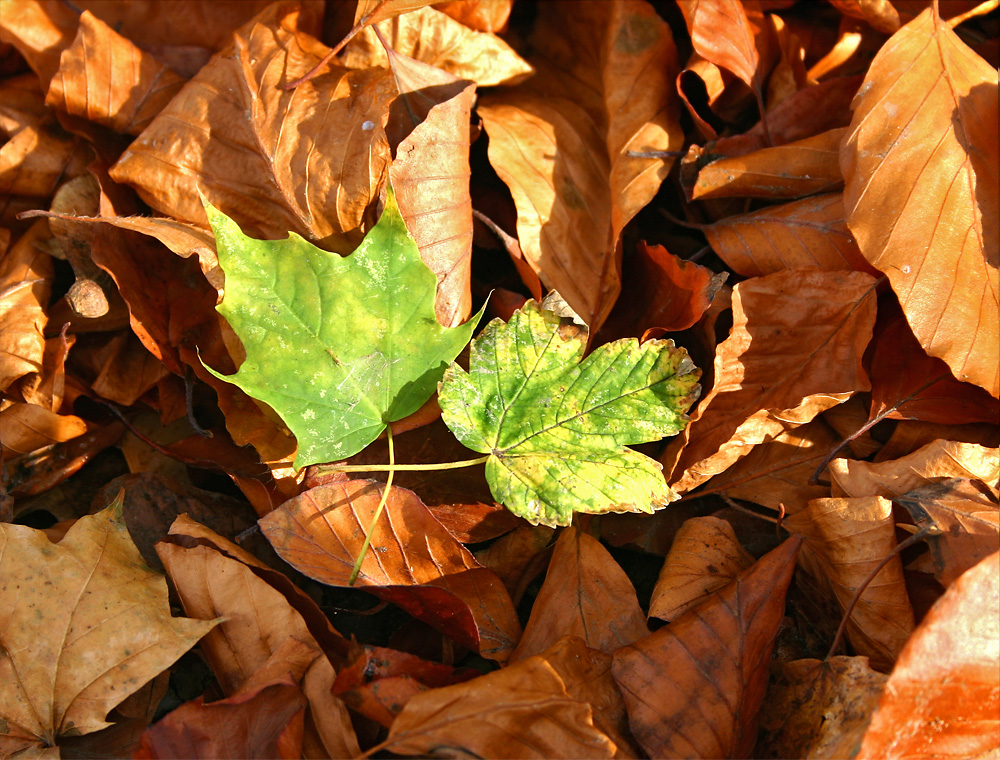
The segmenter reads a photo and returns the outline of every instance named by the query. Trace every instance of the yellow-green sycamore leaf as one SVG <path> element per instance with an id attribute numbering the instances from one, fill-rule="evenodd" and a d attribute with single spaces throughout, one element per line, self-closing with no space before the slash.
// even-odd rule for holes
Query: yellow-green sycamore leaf
<path id="1" fill-rule="evenodd" d="M 686 412 L 698 395 L 700 373 L 683 349 L 675 347 L 672 341 L 624 339 L 602 346 L 583 360 L 587 339 L 586 328 L 542 309 L 531 300 L 506 323 L 494 319 L 472 343 L 469 372 L 452 363 L 439 386 L 439 399 L 445 423 L 465 446 L 490 456 L 485 471 L 494 497 L 513 512 L 536 524 L 567 525 L 575 512 L 649 512 L 677 498 L 664 481 L 659 463 L 625 446 L 676 434 L 687 424 Z"/>

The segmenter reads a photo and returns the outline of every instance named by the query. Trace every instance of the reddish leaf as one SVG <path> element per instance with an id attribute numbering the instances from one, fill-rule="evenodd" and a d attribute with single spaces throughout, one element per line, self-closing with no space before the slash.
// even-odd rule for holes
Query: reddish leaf
<path id="1" fill-rule="evenodd" d="M 417 693 L 469 680 L 480 675 L 479 671 L 472 669 L 461 670 L 428 661 L 407 653 L 380 647 L 356 647 L 347 664 L 339 670 L 332 692 L 354 710 L 388 728 L 409 699 Z"/>
<path id="2" fill-rule="evenodd" d="M 957 381 L 943 360 L 926 355 L 903 317 L 899 315 L 876 327 L 871 367 L 872 387 L 871 417 L 893 409 L 887 416 L 891 419 L 915 419 L 938 423 L 959 424 L 977 422 L 996 422 L 1000 415 L 1000 402 L 978 386 Z"/>
<path id="3" fill-rule="evenodd" d="M 1000 724 L 1000 623 L 996 613 L 1000 602 L 1000 553 L 994 553 L 960 577 L 929 612 L 900 655 L 856 757 L 862 760 L 891 757 L 986 757 L 997 752 Z"/>
<path id="4" fill-rule="evenodd" d="M 395 604 L 483 656 L 502 661 L 507 660 L 521 632 L 512 603 L 499 578 L 479 564 L 471 554 L 445 530 L 413 492 L 395 486 L 372 533 L 371 549 L 366 555 L 356 584 Z M 351 481 L 310 489 L 260 520 L 262 530 L 280 556 L 303 573 L 328 585 L 348 586 L 348 579 L 381 496 L 381 485 L 373 481 Z"/>
<path id="5" fill-rule="evenodd" d="M 784 611 L 784 598 L 791 576 L 800 540 L 791 538 L 764 557 L 709 600 L 658 631 L 615 653 L 612 672 L 624 695 L 633 735 L 651 757 L 750 757 L 756 737 L 756 716 L 764 698 L 771 652 Z"/>
<path id="6" fill-rule="evenodd" d="M 624 292 L 595 341 L 598 345 L 622 337 L 659 337 L 663 334 L 687 329 L 696 323 L 710 306 L 715 295 L 726 279 L 727 274 L 716 274 L 706 268 L 673 255 L 660 245 L 650 245 L 641 240 L 634 255 L 626 259 L 623 266 Z"/>
<path id="7" fill-rule="evenodd" d="M 148 760 L 159 758 L 231 758 L 268 757 L 294 760 L 301 756 L 305 697 L 290 678 L 285 680 L 245 690 L 226 699 L 205 705 L 202 697 L 176 708 L 143 735 L 140 747 L 133 757 Z"/>

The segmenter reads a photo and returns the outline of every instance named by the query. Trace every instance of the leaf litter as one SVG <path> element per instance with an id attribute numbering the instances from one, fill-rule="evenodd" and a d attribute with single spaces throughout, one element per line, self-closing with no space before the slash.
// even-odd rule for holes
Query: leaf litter
<path id="1" fill-rule="evenodd" d="M 358 756 L 377 752 L 493 756 L 830 756 L 996 752 L 998 524 L 996 31 L 993 4 L 650 2 L 561 3 L 395 0 L 211 3 L 0 0 L 0 465 L 0 670 L 0 751 L 52 754 Z M 339 299 L 353 307 L 331 332 L 344 343 L 256 342 L 250 333 L 274 307 L 311 325 Z M 366 381 L 331 409 L 316 393 L 288 404 L 280 384 L 302 388 L 319 371 L 322 391 L 364 374 Z M 350 265 L 373 246 L 371 265 L 403 239 L 409 281 Z M 537 306 L 543 287 L 561 292 L 583 324 Z M 275 293 L 248 296 L 250 281 L 270 272 Z M 357 349 L 339 376 L 329 352 Z M 219 211 L 214 235 L 198 191 Z M 103 626 L 130 614 L 156 624 Z M 241 300 L 256 316 L 243 322 L 230 307 Z M 359 305 L 377 291 L 387 312 Z M 355 588 L 349 572 L 368 537 Z M 238 265 L 268 249 L 269 264 Z M 124 486 L 126 508 L 108 505 Z M 496 319 L 479 330 L 478 308 Z M 92 564 L 100 585 L 79 577 Z"/>

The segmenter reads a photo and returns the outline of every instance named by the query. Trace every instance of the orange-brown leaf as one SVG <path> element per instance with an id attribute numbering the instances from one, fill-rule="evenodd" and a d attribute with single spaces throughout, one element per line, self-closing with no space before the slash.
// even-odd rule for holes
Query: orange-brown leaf
<path id="1" fill-rule="evenodd" d="M 633 585 L 626 574 L 597 539 L 570 526 L 564 531 L 556 543 L 544 582 L 533 604 L 532 612 L 520 642 L 511 657 L 511 661 L 519 661 L 548 649 L 564 635 L 580 637 L 589 647 L 609 654 L 647 634 L 648 628 Z"/>
<path id="2" fill-rule="evenodd" d="M 61 53 L 59 69 L 51 81 L 46 98 L 46 104 L 124 133 L 138 135 L 167 104 L 185 83 L 183 78 L 118 34 L 88 11 L 83 11 L 76 40 Z"/>
<path id="3" fill-rule="evenodd" d="M 384 510 L 372 532 L 371 548 L 363 562 L 356 584 L 391 602 L 483 656 L 502 661 L 507 659 L 521 633 L 515 610 L 499 577 L 477 563 L 473 555 L 448 533 L 413 492 L 393 486 Z M 286 503 L 259 521 L 264 533 L 281 557 L 305 574 L 328 585 L 347 586 L 350 573 L 371 523 L 381 495 L 381 485 L 373 481 L 351 481 L 312 488 Z"/>
<path id="4" fill-rule="evenodd" d="M 856 756 L 860 760 L 874 760 L 887 757 L 934 758 L 950 757 L 959 758 L 996 756 L 1000 734 L 1000 619 L 996 614 L 1000 603 L 1000 553 L 994 553 L 964 574 L 949 588 L 924 619 L 901 653 Z"/>
<path id="5" fill-rule="evenodd" d="M 677 532 L 653 590 L 648 615 L 668 621 L 675 620 L 689 609 L 699 604 L 711 594 L 727 585 L 740 573 L 751 566 L 754 560 L 741 546 L 729 522 L 715 517 L 707 516 L 688 519 Z"/>
<path id="6" fill-rule="evenodd" d="M 786 270 L 816 268 L 827 270 L 852 270 L 873 272 L 859 251 L 844 221 L 844 211 L 841 193 L 829 193 L 722 219 L 704 230 L 714 251 L 733 269 L 744 276 L 758 276 Z"/>
<path id="7" fill-rule="evenodd" d="M 756 737 L 756 717 L 765 695 L 771 651 L 784 613 L 784 599 L 794 566 L 800 539 L 794 538 L 784 542 L 707 601 L 660 630 L 615 653 L 612 672 L 623 693 L 633 735 L 650 757 L 750 757 Z"/>
<path id="8" fill-rule="evenodd" d="M 844 193 L 847 222 L 864 256 L 889 279 L 917 339 L 929 354 L 945 360 L 957 379 L 979 385 L 996 397 L 1000 394 L 1000 314 L 998 310 L 1000 227 L 998 207 L 998 82 L 996 70 L 974 52 L 936 15 L 936 8 L 928 8 L 889 40 L 876 56 L 854 104 L 854 116 L 842 149 L 841 164 L 846 184 Z"/>
<path id="9" fill-rule="evenodd" d="M 766 703 L 760 715 L 761 736 L 755 749 L 756 756 L 773 758 L 796 757 L 811 759 L 851 757 L 865 731 L 888 676 L 871 669 L 865 657 L 836 656 L 824 661 L 809 659 L 784 663 L 768 687 Z"/>
<path id="10" fill-rule="evenodd" d="M 523 252 L 546 284 L 557 290 L 594 331 L 604 322 L 620 291 L 618 236 L 631 218 L 654 197 L 670 166 L 670 159 L 629 156 L 630 151 L 676 150 L 682 141 L 670 88 L 676 55 L 669 28 L 648 4 L 630 0 L 616 3 L 542 4 L 534 35 L 536 56 L 530 59 L 537 73 L 520 87 L 483 97 L 478 107 L 490 139 L 490 162 L 510 189 L 518 211 L 517 233 Z"/>
<path id="11" fill-rule="evenodd" d="M 839 149 L 844 128 L 825 131 L 812 137 L 730 158 L 722 158 L 706 165 L 700 170 L 691 194 L 692 199 L 705 199 L 725 197 L 791 198 L 835 191 L 843 185 L 839 162 Z"/>
<path id="12" fill-rule="evenodd" d="M 543 653 L 465 683 L 437 689 L 413 696 L 393 724 L 385 746 L 398 754 L 425 756 L 444 746 L 457 756 L 537 758 L 541 760 L 556 757 L 579 758 L 609 758 L 615 756 L 617 747 L 607 735 L 595 727 L 592 706 L 571 694 L 566 679 Z"/>
<path id="13" fill-rule="evenodd" d="M 433 107 L 424 120 L 400 143 L 389 173 L 402 217 L 418 246 L 422 259 L 438 278 L 435 311 L 439 322 L 448 328 L 464 323 L 471 311 L 470 279 L 473 228 L 471 199 L 469 191 L 469 121 L 476 87 L 469 85 L 457 95 Z"/>
<path id="14" fill-rule="evenodd" d="M 4 391 L 16 380 L 30 373 L 41 371 L 45 346 L 44 331 L 47 321 L 46 309 L 50 296 L 53 267 L 52 258 L 36 247 L 47 239 L 47 232 L 43 222 L 38 222 L 16 243 L 5 250 L 0 258 L 0 391 Z"/>
<path id="15" fill-rule="evenodd" d="M 875 315 L 874 280 L 861 272 L 825 272 L 817 270 L 796 270 L 748 280 L 733 288 L 734 324 L 729 338 L 717 347 L 714 384 L 692 416 L 691 424 L 672 441 L 662 459 L 672 488 L 686 492 L 727 468 L 756 445 L 794 426 L 808 422 L 819 413 L 847 399 L 854 392 L 868 389 L 868 380 L 860 362 L 870 337 Z"/>
<path id="16" fill-rule="evenodd" d="M 364 215 L 383 183 L 389 157 L 383 129 L 387 105 L 396 93 L 390 75 L 382 70 L 351 71 L 338 66 L 291 91 L 280 88 L 319 62 L 327 48 L 297 28 L 298 6 L 275 3 L 236 33 L 232 44 L 201 69 L 122 156 L 110 171 L 115 181 L 132 185 L 150 205 L 177 220 L 208 224 L 198 190 L 214 205 L 237 221 L 247 234 L 270 239 L 284 238 L 290 230 L 346 253 L 361 240 Z"/>

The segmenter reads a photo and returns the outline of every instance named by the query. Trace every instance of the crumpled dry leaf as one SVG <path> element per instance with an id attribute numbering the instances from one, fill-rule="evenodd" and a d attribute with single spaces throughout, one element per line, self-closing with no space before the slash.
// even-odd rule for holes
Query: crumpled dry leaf
<path id="1" fill-rule="evenodd" d="M 171 664 L 220 621 L 171 618 L 164 578 L 146 568 L 128 535 L 118 501 L 99 513 L 79 519 L 58 544 L 52 544 L 43 532 L 23 526 L 0 523 L 0 649 L 7 655 L 0 660 L 0 720 L 4 734 L 19 732 L 34 739 L 40 746 L 53 747 L 65 733 L 89 733 L 109 726 L 104 717 L 117 704 Z"/>
<path id="2" fill-rule="evenodd" d="M 505 662 L 521 633 L 515 610 L 499 578 L 478 563 L 473 556 L 439 524 L 416 494 L 394 485 L 378 522 L 371 529 L 371 550 L 365 555 L 356 585 L 391 602 L 483 656 Z M 382 485 L 375 482 L 357 480 L 311 488 L 261 519 L 261 529 L 281 557 L 306 575 L 329 585 L 346 586 L 353 567 L 380 500 Z"/>
<path id="3" fill-rule="evenodd" d="M 648 3 L 627 1 L 613 3 L 541 4 L 534 33 L 536 56 L 529 59 L 537 73 L 518 88 L 482 97 L 477 108 L 490 139 L 490 162 L 510 189 L 518 210 L 517 234 L 525 255 L 547 286 L 557 289 L 594 332 L 603 324 L 620 291 L 618 236 L 631 218 L 654 197 L 673 159 L 630 157 L 629 151 L 677 150 L 682 142 L 671 85 L 676 55 L 670 31 Z"/>
<path id="4" fill-rule="evenodd" d="M 917 339 L 929 354 L 945 360 L 957 379 L 979 385 L 996 397 L 1000 394 L 1000 314 L 998 310 L 1000 230 L 996 137 L 998 130 L 998 72 L 974 52 L 938 16 L 935 5 L 898 31 L 876 56 L 853 106 L 854 116 L 842 147 L 841 164 L 846 183 L 844 194 L 847 222 L 867 260 L 887 275 Z"/>
<path id="5" fill-rule="evenodd" d="M 344 253 L 351 250 L 361 239 L 364 216 L 383 184 L 389 156 L 383 130 L 387 106 L 396 93 L 390 74 L 381 70 L 354 71 L 334 66 L 321 77 L 288 91 L 280 88 L 320 60 L 327 48 L 297 28 L 298 6 L 276 2 L 236 33 L 232 45 L 212 58 L 128 148 L 110 172 L 115 181 L 134 186 L 144 200 L 159 211 L 180 220 L 206 225 L 207 219 L 198 193 L 233 219 L 252 237 L 283 239 L 290 230 Z"/>
<path id="6" fill-rule="evenodd" d="M 995 498 L 989 498 L 969 480 L 956 478 L 916 489 L 894 499 L 895 503 L 905 508 L 919 527 L 933 525 L 939 532 L 927 537 L 935 576 L 947 588 L 961 575 L 1000 548 L 1000 511 Z"/>
<path id="7" fill-rule="evenodd" d="M 823 419 L 817 419 L 805 425 L 790 429 L 755 447 L 751 452 L 721 474 L 714 477 L 699 490 L 700 495 L 722 492 L 734 499 L 743 499 L 777 511 L 783 507 L 788 515 L 806 509 L 809 500 L 831 496 L 829 485 L 810 485 L 809 481 L 819 464 L 840 441 Z"/>
<path id="8" fill-rule="evenodd" d="M 826 587 L 835 597 L 840 610 L 844 612 L 858 589 L 873 571 L 897 546 L 891 501 L 877 496 L 848 499 L 827 498 L 812 501 L 807 509 L 787 518 L 783 524 L 787 530 L 806 539 L 798 561 L 820 586 Z M 913 631 L 914 617 L 903 575 L 902 563 L 897 555 L 892 557 L 866 588 L 851 614 L 847 632 L 854 650 L 870 658 L 874 668 L 887 671 Z"/>
<path id="9" fill-rule="evenodd" d="M 75 41 L 61 53 L 59 69 L 52 78 L 46 97 L 46 104 L 127 134 L 138 135 L 167 104 L 183 85 L 184 79 L 113 30 L 87 10 L 80 16 L 80 26 Z"/>
<path id="10" fill-rule="evenodd" d="M 5 391 L 15 381 L 28 374 L 41 371 L 45 345 L 44 330 L 47 322 L 46 307 L 50 298 L 53 264 L 50 256 L 40 251 L 36 244 L 48 237 L 44 223 L 38 222 L 12 246 L 7 247 L 0 258 L 0 391 Z"/>
<path id="11" fill-rule="evenodd" d="M 456 77 L 474 82 L 480 87 L 516 84 L 531 74 L 533 69 L 500 38 L 493 34 L 473 30 L 441 11 L 430 7 L 424 7 L 395 17 L 376 26 L 388 44 L 395 52 L 450 73 Z M 340 64 L 353 68 L 388 65 L 385 52 L 372 27 L 368 27 L 353 39 L 339 59 Z"/>
<path id="12" fill-rule="evenodd" d="M 772 647 L 783 615 L 785 594 L 792 575 L 800 540 L 792 537 L 770 552 L 710 599 L 658 631 L 615 653 L 612 673 L 624 695 L 633 736 L 650 757 L 750 757 L 756 736 L 756 716 L 764 698 Z"/>
<path id="13" fill-rule="evenodd" d="M 901 653 L 856 756 L 860 760 L 873 760 L 889 757 L 926 758 L 957 757 L 995 757 L 1000 729 L 1000 623 L 996 612 L 1000 604 L 1000 553 L 993 553 L 960 577 L 931 609 Z"/>
<path id="14" fill-rule="evenodd" d="M 870 338 L 875 315 L 875 280 L 862 272 L 826 272 L 818 270 L 794 270 L 747 280 L 735 286 L 733 294 L 734 322 L 730 337 L 717 347 L 714 386 L 701 400 L 687 428 L 672 440 L 662 458 L 671 488 L 681 493 L 691 489 L 726 469 L 758 443 L 809 421 L 819 413 L 847 399 L 853 393 L 870 387 L 860 360 Z"/>
<path id="15" fill-rule="evenodd" d="M 730 522 L 711 516 L 688 519 L 677 532 L 653 590 L 649 608 L 649 616 L 668 621 L 676 620 L 686 611 L 699 604 L 708 596 L 727 585 L 741 573 L 753 565 L 754 559 L 741 547 Z"/>
<path id="16" fill-rule="evenodd" d="M 516 662 L 544 651 L 565 635 L 579 636 L 590 648 L 609 653 L 646 635 L 649 631 L 632 582 L 597 539 L 570 526 L 563 531 L 556 543 L 544 582 L 532 606 L 532 612 L 518 646 L 511 656 L 511 662 Z"/>
<path id="17" fill-rule="evenodd" d="M 384 746 L 397 754 L 424 756 L 443 749 L 455 756 L 538 758 L 608 758 L 616 756 L 617 746 L 605 733 L 595 727 L 594 707 L 574 695 L 563 668 L 549 661 L 552 650 L 465 683 L 437 689 L 413 696 L 393 724 Z"/>
<path id="18" fill-rule="evenodd" d="M 769 683 L 765 706 L 760 715 L 761 734 L 753 755 L 763 758 L 804 758 L 808 760 L 850 759 L 867 727 L 888 676 L 871 669 L 865 657 L 836 656 L 824 661 L 808 659 L 782 663 L 779 674 Z"/>
<path id="19" fill-rule="evenodd" d="M 847 459 L 834 459 L 828 468 L 831 476 L 833 497 L 854 497 L 878 495 L 890 498 L 929 484 L 939 479 L 960 478 L 979 480 L 994 489 L 1000 477 L 1000 451 L 995 448 L 955 441 L 937 440 L 923 446 L 909 455 L 893 460 L 874 463 Z"/>

